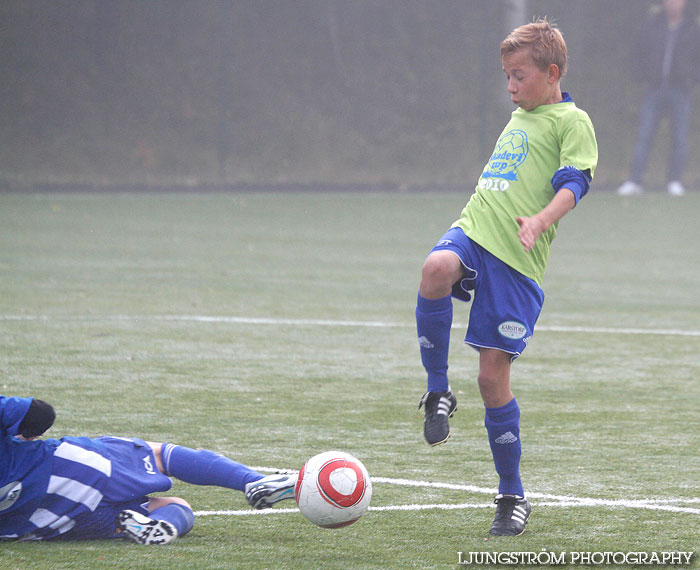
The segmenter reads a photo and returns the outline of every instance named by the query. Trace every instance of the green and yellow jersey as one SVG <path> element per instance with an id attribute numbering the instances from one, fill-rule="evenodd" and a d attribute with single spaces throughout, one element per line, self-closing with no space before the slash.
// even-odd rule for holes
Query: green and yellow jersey
<path id="1" fill-rule="evenodd" d="M 490 159 L 479 179 L 475 192 L 452 227 L 460 227 L 474 241 L 514 269 L 532 279 L 541 286 L 552 242 L 556 234 L 557 223 L 541 235 L 530 252 L 525 251 L 518 237 L 517 216 L 533 216 L 547 206 L 556 193 L 551 180 L 560 169 L 572 168 L 592 178 L 597 163 L 598 153 L 593 125 L 586 112 L 578 108 L 565 92 L 561 103 L 540 106 L 529 112 L 519 108 L 512 113 L 511 119 L 501 134 Z"/>

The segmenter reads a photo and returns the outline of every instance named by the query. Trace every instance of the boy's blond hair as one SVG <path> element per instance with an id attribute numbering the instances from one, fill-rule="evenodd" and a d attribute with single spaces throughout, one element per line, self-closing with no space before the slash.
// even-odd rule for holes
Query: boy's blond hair
<path id="1" fill-rule="evenodd" d="M 567 47 L 561 32 L 545 18 L 516 28 L 501 42 L 501 57 L 522 49 L 530 49 L 532 58 L 535 64 L 544 71 L 552 64 L 558 65 L 560 79 L 567 72 Z"/>

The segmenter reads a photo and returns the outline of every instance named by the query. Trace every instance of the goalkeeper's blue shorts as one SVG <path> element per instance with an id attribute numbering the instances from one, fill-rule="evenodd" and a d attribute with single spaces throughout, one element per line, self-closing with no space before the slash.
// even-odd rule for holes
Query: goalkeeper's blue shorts
<path id="1" fill-rule="evenodd" d="M 533 334 L 535 325 L 544 303 L 544 293 L 537 283 L 509 266 L 465 235 L 461 228 L 456 227 L 450 229 L 439 241 L 432 251 L 441 251 L 446 250 L 455 253 L 465 267 L 476 272 L 474 283 L 473 300 L 465 342 L 477 350 L 484 348 L 495 348 L 511 354 L 513 360 L 522 354 Z"/>
<path id="2" fill-rule="evenodd" d="M 119 512 L 126 509 L 134 510 L 142 514 L 148 514 L 149 494 L 167 491 L 172 487 L 172 480 L 160 472 L 156 466 L 154 454 L 150 446 L 142 439 L 105 436 L 96 438 L 72 437 L 63 438 L 62 441 L 97 454 L 109 461 L 109 473 L 107 484 L 101 487 L 100 491 L 103 496 L 95 510 L 76 516 L 74 527 L 64 534 L 53 538 L 72 540 L 112 538 L 116 537 L 116 518 Z"/>

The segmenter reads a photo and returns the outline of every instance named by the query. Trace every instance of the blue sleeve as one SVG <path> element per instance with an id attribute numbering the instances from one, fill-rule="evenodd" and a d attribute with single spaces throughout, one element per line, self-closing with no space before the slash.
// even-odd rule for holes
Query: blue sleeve
<path id="1" fill-rule="evenodd" d="M 572 191 L 575 197 L 576 204 L 587 194 L 592 179 L 589 170 L 582 171 L 572 166 L 566 166 L 557 170 L 552 178 L 551 183 L 556 194 L 561 189 L 565 187 Z"/>
<path id="2" fill-rule="evenodd" d="M 0 396 L 0 430 L 8 435 L 13 436 L 19 434 L 19 427 L 26 414 L 32 402 L 33 398 L 25 398 Z"/>

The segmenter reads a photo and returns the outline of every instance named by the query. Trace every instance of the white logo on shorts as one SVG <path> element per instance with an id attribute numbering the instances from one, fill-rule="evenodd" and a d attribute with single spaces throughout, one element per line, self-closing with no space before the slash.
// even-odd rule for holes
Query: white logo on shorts
<path id="1" fill-rule="evenodd" d="M 152 464 L 149 457 L 144 457 L 143 460 L 146 471 L 148 474 L 155 475 L 156 473 Z"/>
<path id="2" fill-rule="evenodd" d="M 502 323 L 498 327 L 498 332 L 504 337 L 517 340 L 518 339 L 522 339 L 527 333 L 527 328 L 521 323 L 514 321 L 507 321 Z"/>
<path id="3" fill-rule="evenodd" d="M 21 494 L 22 484 L 19 480 L 8 484 L 0 488 L 0 511 L 10 508 L 17 500 Z"/>

